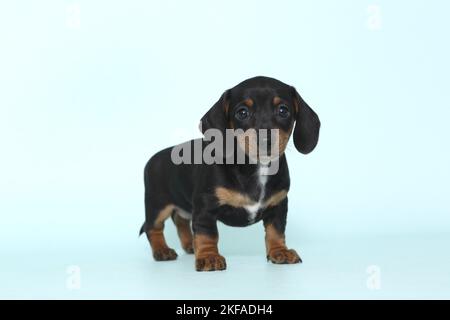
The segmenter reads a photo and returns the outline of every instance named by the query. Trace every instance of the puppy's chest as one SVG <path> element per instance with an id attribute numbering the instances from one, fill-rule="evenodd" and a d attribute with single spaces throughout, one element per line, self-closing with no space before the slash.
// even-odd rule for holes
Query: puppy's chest
<path id="1" fill-rule="evenodd" d="M 261 213 L 266 209 L 270 207 L 275 206 L 287 196 L 287 190 L 271 190 L 268 186 L 268 181 L 274 177 L 267 175 L 263 168 L 258 170 L 257 174 L 247 181 L 242 185 L 231 187 L 217 187 L 215 191 L 221 213 L 219 217 L 226 224 L 239 226 L 252 224 L 261 219 Z"/>
<path id="2" fill-rule="evenodd" d="M 248 214 L 248 218 L 249 222 L 254 222 L 260 210 L 266 207 L 264 201 L 266 194 L 267 184 L 269 177 L 267 174 L 259 173 L 255 178 L 251 185 L 247 187 L 249 189 L 243 190 L 244 197 L 248 197 L 248 201 L 241 206 L 246 210 Z"/>

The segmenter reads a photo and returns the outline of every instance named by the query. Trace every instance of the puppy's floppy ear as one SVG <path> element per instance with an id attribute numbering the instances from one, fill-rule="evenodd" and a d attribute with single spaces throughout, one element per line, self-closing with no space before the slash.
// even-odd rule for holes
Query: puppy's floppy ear
<path id="1" fill-rule="evenodd" d="M 319 136 L 320 126 L 321 124 L 318 116 L 308 105 L 301 97 L 297 91 L 293 86 L 292 88 L 292 92 L 296 109 L 296 122 L 294 131 L 293 136 L 294 144 L 297 150 L 303 154 L 307 154 L 314 150 L 318 142 Z"/>
<path id="2" fill-rule="evenodd" d="M 230 90 L 226 90 L 220 98 L 201 119 L 200 126 L 200 131 L 204 134 L 205 131 L 212 128 L 222 130 L 220 131 L 225 132 L 227 125 L 227 117 L 229 105 Z"/>

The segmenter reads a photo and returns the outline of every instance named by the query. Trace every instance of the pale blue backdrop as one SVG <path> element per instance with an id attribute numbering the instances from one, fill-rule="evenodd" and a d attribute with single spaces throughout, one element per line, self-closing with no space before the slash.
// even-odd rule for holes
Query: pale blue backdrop
<path id="1" fill-rule="evenodd" d="M 450 169 L 449 19 L 450 5 L 447 1 L 361 1 L 357 0 L 283 1 L 3 1 L 0 5 L 0 298 L 328 298 L 450 298 L 450 214 L 449 191 Z M 148 158 L 159 149 L 198 136 L 198 120 L 226 88 L 255 75 L 272 76 L 295 86 L 322 119 L 322 131 L 318 148 L 309 156 L 299 155 L 291 145 L 287 153 L 292 182 L 287 233 L 288 244 L 298 250 L 306 263 L 299 266 L 275 266 L 265 263 L 262 225 L 239 230 L 221 226 L 221 252 L 229 259 L 227 272 L 202 274 L 193 272 L 193 258 L 180 253 L 179 262 L 153 263 L 146 240 L 136 236 L 144 217 L 142 170 Z M 173 226 L 167 228 L 171 245 L 179 249 Z"/>

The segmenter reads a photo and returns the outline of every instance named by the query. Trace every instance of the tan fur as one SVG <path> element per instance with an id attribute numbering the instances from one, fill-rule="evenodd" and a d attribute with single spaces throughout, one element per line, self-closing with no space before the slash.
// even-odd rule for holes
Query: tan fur
<path id="1" fill-rule="evenodd" d="M 218 242 L 218 237 L 208 236 L 210 235 L 197 234 L 194 238 L 194 246 L 195 254 L 196 258 L 200 258 L 211 255 L 215 255 L 218 254 L 218 250 L 217 246 Z"/>
<path id="2" fill-rule="evenodd" d="M 284 152 L 287 146 L 290 136 L 292 132 L 292 127 L 290 130 L 286 132 L 286 131 L 280 129 L 279 131 L 278 138 L 278 144 L 277 146 L 279 154 L 282 155 Z"/>
<path id="3" fill-rule="evenodd" d="M 299 108 L 300 108 L 298 99 L 296 97 L 294 100 L 294 105 L 296 113 L 297 115 L 299 112 Z"/>
<path id="4" fill-rule="evenodd" d="M 281 103 L 281 98 L 277 96 L 273 98 L 273 105 L 277 106 L 278 105 Z"/>
<path id="5" fill-rule="evenodd" d="M 159 261 L 172 260 L 176 259 L 177 255 L 173 249 L 169 248 L 167 244 L 163 233 L 165 220 L 170 217 L 174 209 L 174 205 L 166 205 L 159 213 L 156 219 L 152 228 L 147 231 L 147 237 L 150 243 L 155 260 Z"/>
<path id="6" fill-rule="evenodd" d="M 152 229 L 147 232 L 147 236 L 150 242 L 151 246 L 154 251 L 159 249 L 168 247 L 165 240 L 163 232 L 164 226 L 164 221 L 169 218 L 174 209 L 174 205 L 168 205 L 162 209 L 159 213 L 155 221 Z"/>
<path id="7" fill-rule="evenodd" d="M 265 238 L 266 246 L 267 259 L 274 263 L 279 264 L 293 264 L 301 262 L 300 258 L 296 251 L 292 249 L 288 249 L 285 242 L 285 238 L 284 234 L 280 234 L 273 225 L 269 224 L 265 226 L 266 234 Z"/>
<path id="8" fill-rule="evenodd" d="M 254 103 L 252 99 L 249 98 L 244 100 L 244 104 L 248 107 L 253 107 Z"/>
<path id="9" fill-rule="evenodd" d="M 162 229 L 158 230 L 152 229 L 147 232 L 147 236 L 150 243 L 151 247 L 154 252 L 158 251 L 162 249 L 166 249 L 169 247 L 168 246 L 165 240 L 164 234 Z"/>
<path id="10" fill-rule="evenodd" d="M 217 236 L 212 236 L 200 234 L 194 235 L 194 249 L 196 260 L 196 271 L 207 271 L 222 270 L 226 269 L 226 262 L 223 256 L 220 255 L 217 248 L 218 238 Z"/>
<path id="11" fill-rule="evenodd" d="M 272 252 L 277 251 L 281 249 L 286 249 L 285 238 L 285 236 L 279 233 L 273 226 L 269 224 L 265 228 L 266 236 L 265 234 L 266 252 L 269 257 Z"/>
<path id="12" fill-rule="evenodd" d="M 191 229 L 190 225 L 190 221 L 183 218 L 176 213 L 173 217 L 174 223 L 177 229 L 177 233 L 179 237 L 182 247 L 185 251 L 189 253 L 193 253 L 193 238 Z"/>
<path id="13" fill-rule="evenodd" d="M 287 190 L 282 190 L 277 192 L 268 198 L 265 202 L 265 207 L 272 207 L 276 206 L 287 197 Z"/>
<path id="14" fill-rule="evenodd" d="M 237 142 L 241 150 L 243 150 L 247 155 L 253 159 L 258 159 L 260 155 L 258 142 L 257 138 L 258 132 L 253 129 L 248 129 L 242 134 L 237 134 Z M 273 139 L 274 143 L 271 150 L 272 154 L 277 154 L 281 156 L 285 151 L 290 137 L 292 132 L 292 127 L 289 131 L 285 131 L 280 129 L 274 131 L 274 135 Z M 268 131 L 267 134 L 269 139 L 271 139 L 270 135 L 272 131 Z"/>
<path id="15" fill-rule="evenodd" d="M 240 208 L 251 205 L 255 204 L 255 201 L 252 200 L 246 195 L 237 191 L 223 187 L 217 187 L 215 190 L 215 194 L 218 200 L 219 205 L 228 205 L 236 208 Z M 275 193 L 267 199 L 264 203 L 262 207 L 265 208 L 269 207 L 273 207 L 277 205 L 287 197 L 288 191 L 283 189 Z"/>
<path id="16" fill-rule="evenodd" d="M 217 187 L 215 190 L 215 194 L 218 199 L 219 204 L 222 205 L 229 205 L 233 207 L 238 208 L 243 207 L 247 205 L 251 205 L 253 202 L 248 196 L 233 190 L 222 187 Z"/>
<path id="17" fill-rule="evenodd" d="M 168 205 L 162 209 L 158 214 L 153 226 L 154 229 L 163 229 L 165 220 L 169 218 L 171 215 L 175 207 L 174 205 Z"/>
<path id="18" fill-rule="evenodd" d="M 257 132 L 255 129 L 249 129 L 241 133 L 237 134 L 237 142 L 240 149 L 244 151 L 247 155 L 253 159 L 257 159 L 258 155 L 258 151 Z"/>

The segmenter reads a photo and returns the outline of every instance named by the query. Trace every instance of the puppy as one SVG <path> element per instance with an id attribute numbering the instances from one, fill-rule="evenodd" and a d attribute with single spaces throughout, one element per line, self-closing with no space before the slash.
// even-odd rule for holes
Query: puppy
<path id="1" fill-rule="evenodd" d="M 318 116 L 305 102 L 294 88 L 273 78 L 263 77 L 255 77 L 244 81 L 231 89 L 225 91 L 220 98 L 201 119 L 201 131 L 206 136 L 209 130 L 215 129 L 226 137 L 229 131 L 239 133 L 233 135 L 233 149 L 216 149 L 214 163 L 205 160 L 179 163 L 174 163 L 174 156 L 177 146 L 164 149 L 153 156 L 148 162 L 144 171 L 145 195 L 145 221 L 140 232 L 147 235 L 155 261 L 175 260 L 178 254 L 166 244 L 163 232 L 165 220 L 171 218 L 175 224 L 182 248 L 188 253 L 195 253 L 195 266 L 197 271 L 213 271 L 226 269 L 226 260 L 218 251 L 218 220 L 230 226 L 247 226 L 262 220 L 265 228 L 265 240 L 267 259 L 276 264 L 292 264 L 302 262 L 296 251 L 287 247 L 285 240 L 285 232 L 290 181 L 287 163 L 284 153 L 289 137 L 293 135 L 294 145 L 299 152 L 306 154 L 310 153 L 318 143 L 320 124 Z M 192 158 L 191 150 L 197 156 L 193 145 L 200 146 L 200 153 L 205 151 L 211 143 L 206 138 L 190 141 L 191 147 L 183 148 L 183 158 Z M 263 139 L 256 133 L 262 129 L 272 131 L 270 142 L 266 135 Z M 239 150 L 244 154 L 245 163 L 237 163 Z M 269 166 L 276 163 L 276 171 L 269 174 Z M 260 148 L 266 142 L 266 148 Z"/>

